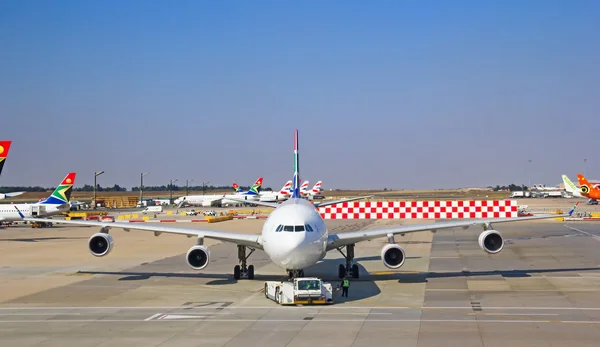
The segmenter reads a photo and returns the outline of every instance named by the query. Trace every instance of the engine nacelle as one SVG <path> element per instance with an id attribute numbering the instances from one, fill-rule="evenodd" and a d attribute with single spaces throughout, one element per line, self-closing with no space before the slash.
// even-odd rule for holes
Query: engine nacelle
<path id="1" fill-rule="evenodd" d="M 479 235 L 478 242 L 480 247 L 486 252 L 491 254 L 495 254 L 500 252 L 504 248 L 504 243 L 503 238 L 499 232 L 495 230 L 488 230 L 483 232 Z"/>
<path id="2" fill-rule="evenodd" d="M 88 242 L 89 249 L 92 255 L 99 257 L 105 256 L 110 253 L 113 247 L 114 242 L 112 236 L 106 233 L 97 233 L 92 235 Z"/>
<path id="3" fill-rule="evenodd" d="M 208 264 L 210 260 L 210 253 L 207 247 L 199 245 L 195 245 L 189 249 L 186 255 L 186 259 L 187 263 L 192 269 L 197 270 L 201 270 L 205 268 Z"/>
<path id="4" fill-rule="evenodd" d="M 394 269 L 400 268 L 403 264 L 405 260 L 405 253 L 402 247 L 396 244 L 388 244 L 382 248 L 381 254 L 381 258 L 385 266 L 389 268 Z"/>

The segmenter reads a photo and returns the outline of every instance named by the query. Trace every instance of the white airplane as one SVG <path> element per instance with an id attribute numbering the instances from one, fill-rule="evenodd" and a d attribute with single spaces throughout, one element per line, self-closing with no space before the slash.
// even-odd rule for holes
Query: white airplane
<path id="1" fill-rule="evenodd" d="M 222 206 L 237 205 L 241 203 L 236 200 L 231 199 L 242 199 L 249 203 L 259 200 L 259 188 L 262 186 L 263 178 L 260 176 L 250 188 L 249 190 L 244 192 L 235 182 L 233 186 L 235 190 L 235 194 L 229 194 L 225 195 L 221 202 L 220 202 Z"/>
<path id="2" fill-rule="evenodd" d="M 580 191 L 572 182 L 566 175 L 562 175 L 563 182 L 565 186 L 565 190 L 570 193 L 575 197 L 583 197 L 583 196 Z"/>
<path id="3" fill-rule="evenodd" d="M 54 220 L 58 223 L 99 227 L 99 232 L 91 236 L 88 242 L 89 251 L 95 256 L 104 256 L 110 253 L 113 248 L 113 239 L 109 232 L 110 228 L 121 228 L 127 231 L 140 230 L 153 232 L 155 236 L 165 233 L 178 234 L 197 238 L 197 243 L 186 252 L 186 262 L 193 269 L 202 271 L 210 262 L 210 250 L 203 244 L 204 238 L 208 238 L 237 244 L 239 265 L 234 266 L 234 278 L 254 278 L 254 266 L 247 264 L 248 257 L 257 249 L 264 251 L 273 263 L 286 270 L 290 277 L 304 276 L 304 270 L 314 265 L 325 257 L 328 251 L 338 250 L 345 256 L 345 264 L 339 264 L 338 275 L 342 278 L 346 276 L 359 277 L 359 267 L 354 262 L 354 248 L 358 242 L 379 238 L 387 238 L 388 242 L 381 250 L 381 259 L 385 266 L 392 269 L 399 269 L 405 262 L 405 253 L 402 247 L 394 242 L 395 235 L 426 231 L 438 232 L 445 229 L 460 227 L 465 228 L 478 225 L 484 228 L 478 239 L 479 246 L 488 254 L 496 254 L 504 248 L 504 240 L 500 233 L 491 226 L 496 223 L 525 221 L 570 216 L 575 207 L 567 214 L 505 218 L 461 220 L 428 224 L 399 226 L 376 229 L 349 231 L 337 234 L 329 234 L 325 223 L 318 211 L 318 207 L 366 198 L 362 197 L 311 204 L 300 196 L 299 185 L 300 180 L 298 158 L 298 134 L 296 129 L 294 143 L 294 172 L 291 198 L 281 204 L 256 201 L 254 203 L 275 208 L 266 220 L 260 235 L 170 226 L 72 220 Z M 23 217 L 24 221 L 31 219 Z M 346 253 L 341 252 L 345 247 Z"/>
<path id="4" fill-rule="evenodd" d="M 178 206 L 183 206 L 187 205 L 192 206 L 198 206 L 207 207 L 214 206 L 221 202 L 224 199 L 225 195 L 216 195 L 203 195 L 183 196 L 178 198 L 173 201 Z"/>
<path id="5" fill-rule="evenodd" d="M 309 196 L 315 196 L 321 193 L 322 189 L 322 181 L 318 181 L 308 193 Z"/>
<path id="6" fill-rule="evenodd" d="M 289 180 L 281 189 L 281 190 L 277 192 L 273 191 L 261 191 L 259 197 L 259 201 L 268 202 L 273 202 L 284 201 L 288 199 L 291 195 L 292 180 Z"/>
<path id="7" fill-rule="evenodd" d="M 53 192 L 49 197 L 33 204 L 16 204 L 18 205 L 4 204 L 0 205 L 0 222 L 13 221 L 21 221 L 23 215 L 30 217 L 43 216 L 51 216 L 63 212 L 67 212 L 70 210 L 70 206 L 69 202 L 73 185 L 75 180 L 76 174 L 75 172 L 71 172 L 63 179 L 61 183 Z M 38 218 L 31 219 L 32 220 L 41 220 Z M 52 222 L 52 220 L 43 220 L 46 221 Z"/>
<path id="8" fill-rule="evenodd" d="M 0 141 L 0 175 L 2 171 L 6 161 L 10 148 L 12 141 L 8 140 L 4 140 Z M 23 191 L 21 192 L 0 193 L 0 199 L 3 199 L 17 196 L 22 194 L 26 192 Z"/>

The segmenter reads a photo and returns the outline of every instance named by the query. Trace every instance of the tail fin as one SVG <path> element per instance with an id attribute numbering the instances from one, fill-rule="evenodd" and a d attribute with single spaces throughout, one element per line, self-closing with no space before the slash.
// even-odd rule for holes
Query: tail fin
<path id="1" fill-rule="evenodd" d="M 562 175 L 563 182 L 565 186 L 566 191 L 574 195 L 575 196 L 582 196 L 580 191 L 572 182 L 566 175 Z"/>
<path id="2" fill-rule="evenodd" d="M 45 199 L 40 202 L 42 204 L 67 204 L 69 201 L 71 196 L 72 188 L 74 184 L 76 176 L 76 172 L 70 172 L 62 181 L 61 183 L 48 198 Z"/>
<path id="3" fill-rule="evenodd" d="M 249 193 L 259 194 L 259 191 L 258 191 L 262 185 L 263 181 L 263 177 L 261 177 L 257 179 L 252 187 L 250 188 Z"/>
<path id="4" fill-rule="evenodd" d="M 312 193 L 319 193 L 321 191 L 322 181 L 318 181 L 313 187 L 312 189 Z"/>
<path id="5" fill-rule="evenodd" d="M 280 193 L 285 195 L 290 194 L 291 189 L 292 185 L 292 181 L 290 180 L 281 188 Z"/>
<path id="6" fill-rule="evenodd" d="M 580 187 L 580 190 L 581 194 L 587 197 L 592 193 L 594 193 L 594 195 L 599 194 L 600 194 L 600 189 L 597 188 L 592 185 L 582 174 L 578 174 L 578 179 Z"/>
<path id="7" fill-rule="evenodd" d="M 10 148 L 12 141 L 0 141 L 0 175 L 1 173 L 4 165 Z"/>
<path id="8" fill-rule="evenodd" d="M 299 130 L 295 129 L 294 134 L 294 173 L 292 187 L 292 193 L 291 198 L 301 198 L 300 189 L 300 179 L 299 170 L 298 139 L 298 131 Z"/>
<path id="9" fill-rule="evenodd" d="M 242 190 L 237 183 L 233 182 L 233 187 L 236 193 L 237 192 L 242 192 Z"/>

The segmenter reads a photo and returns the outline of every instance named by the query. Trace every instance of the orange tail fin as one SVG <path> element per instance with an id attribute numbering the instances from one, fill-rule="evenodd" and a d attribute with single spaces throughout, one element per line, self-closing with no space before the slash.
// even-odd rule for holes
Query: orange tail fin
<path id="1" fill-rule="evenodd" d="M 600 197 L 600 189 L 597 188 L 592 185 L 582 174 L 577 175 L 580 188 L 581 194 L 587 197 L 595 199 L 599 199 Z"/>

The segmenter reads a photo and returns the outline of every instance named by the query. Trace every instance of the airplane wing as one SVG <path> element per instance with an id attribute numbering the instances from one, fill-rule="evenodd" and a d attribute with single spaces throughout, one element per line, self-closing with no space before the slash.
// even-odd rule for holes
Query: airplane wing
<path id="1" fill-rule="evenodd" d="M 336 200 L 332 201 L 326 201 L 319 203 L 315 203 L 314 205 L 316 208 L 321 207 L 332 205 L 340 203 L 353 201 L 363 199 L 374 197 L 372 195 L 370 196 L 364 196 L 347 199 Z"/>
<path id="2" fill-rule="evenodd" d="M 533 220 L 555 218 L 566 217 L 571 216 L 575 209 L 575 207 L 566 214 L 520 217 L 488 219 L 471 219 L 456 221 L 434 223 L 430 224 L 410 225 L 359 231 L 350 231 L 337 234 L 330 234 L 328 240 L 327 251 L 359 242 L 382 237 L 386 237 L 424 231 L 435 231 L 452 228 L 461 227 L 465 229 L 471 226 L 484 226 L 499 223 Z"/>
<path id="3" fill-rule="evenodd" d="M 328 201 L 314 204 L 315 208 L 332 205 L 340 203 L 353 201 L 363 199 L 370 198 L 374 196 L 361 196 L 363 197 L 358 197 L 347 199 Z M 277 203 L 266 202 L 260 201 L 253 201 L 255 200 L 249 201 L 240 199 L 232 198 L 228 198 L 228 200 L 231 200 L 243 203 L 255 204 L 258 205 L 275 208 L 279 206 L 279 204 Z"/>
<path id="4" fill-rule="evenodd" d="M 246 200 L 229 197 L 227 200 L 230 200 L 242 203 L 254 204 L 263 206 L 275 208 L 280 206 L 280 204 L 276 203 L 266 202 L 255 200 Z"/>
<path id="5" fill-rule="evenodd" d="M 71 220 L 45 219 L 37 218 L 26 218 L 22 217 L 22 220 L 29 221 L 44 222 L 73 225 L 98 227 L 106 230 L 112 228 L 120 228 L 126 231 L 135 230 L 149 231 L 154 232 L 156 237 L 163 233 L 183 235 L 190 237 L 207 238 L 223 241 L 246 246 L 257 249 L 263 249 L 260 235 L 247 234 L 232 232 L 201 229 L 180 227 L 153 225 L 133 223 L 111 222 L 99 222 L 93 221 Z"/>

